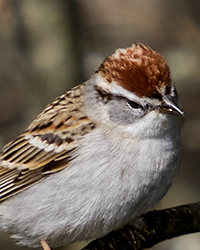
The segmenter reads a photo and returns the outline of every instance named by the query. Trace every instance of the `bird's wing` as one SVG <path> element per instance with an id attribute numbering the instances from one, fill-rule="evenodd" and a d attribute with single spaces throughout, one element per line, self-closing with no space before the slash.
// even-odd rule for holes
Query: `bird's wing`
<path id="1" fill-rule="evenodd" d="M 80 87 L 73 89 L 55 100 L 52 104 L 48 105 L 44 111 L 33 121 L 24 133 L 19 136 L 13 141 L 7 144 L 0 153 L 0 201 L 4 200 L 30 186 L 49 175 L 66 168 L 74 157 L 76 157 L 76 149 L 78 146 L 78 140 L 85 134 L 94 129 L 95 124 L 86 116 L 83 103 L 81 103 L 81 92 L 83 87 L 81 84 Z"/>

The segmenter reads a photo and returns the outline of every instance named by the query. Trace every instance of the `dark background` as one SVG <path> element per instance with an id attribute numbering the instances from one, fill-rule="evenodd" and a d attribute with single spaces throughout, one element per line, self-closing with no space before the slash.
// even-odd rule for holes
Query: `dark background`
<path id="1" fill-rule="evenodd" d="M 0 143 L 1 147 L 20 133 L 44 107 L 56 97 L 76 85 L 89 78 L 106 56 L 114 52 L 117 48 L 130 46 L 134 42 L 141 42 L 162 53 L 165 57 L 171 69 L 173 81 L 177 87 L 186 117 L 182 132 L 182 157 L 180 169 L 169 192 L 157 207 L 164 208 L 196 201 L 200 201 L 200 94 L 200 1 L 196 0 L 150 0 L 101 0 L 23 0 L 0 0 Z M 200 238 L 198 234 L 181 237 L 157 245 L 152 249 L 189 250 L 195 250 L 200 249 Z M 12 250 L 25 249 L 16 246 L 6 234 L 2 234 L 0 240 L 0 249 Z"/>

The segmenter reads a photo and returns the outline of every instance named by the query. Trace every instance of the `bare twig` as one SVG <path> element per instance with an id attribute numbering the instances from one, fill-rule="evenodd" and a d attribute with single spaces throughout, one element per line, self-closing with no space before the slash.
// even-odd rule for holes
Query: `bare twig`
<path id="1" fill-rule="evenodd" d="M 137 250 L 142 249 L 149 248 L 158 243 L 164 240 L 187 234 L 198 232 L 200 231 L 200 202 L 197 203 L 189 204 L 168 209 L 162 210 L 149 212 L 141 217 L 142 223 L 136 227 L 130 226 L 128 225 L 121 229 L 116 231 L 114 231 L 102 238 L 94 241 L 87 245 L 83 250 L 95 249 L 96 250 L 109 250 L 113 249 L 118 250 L 127 249 L 125 250 L 132 249 Z"/>

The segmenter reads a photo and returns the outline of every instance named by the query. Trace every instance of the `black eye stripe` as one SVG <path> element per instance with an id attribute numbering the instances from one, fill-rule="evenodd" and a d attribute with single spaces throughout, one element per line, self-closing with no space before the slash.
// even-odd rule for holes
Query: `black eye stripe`
<path id="1" fill-rule="evenodd" d="M 133 101 L 130 100 L 129 99 L 128 104 L 131 108 L 136 109 L 142 108 L 141 105 Z"/>
<path id="2" fill-rule="evenodd" d="M 117 100 L 121 101 L 122 100 L 126 101 L 129 107 L 133 109 L 141 109 L 146 110 L 144 109 L 149 109 L 149 105 L 147 105 L 144 107 L 140 104 L 134 101 L 130 100 L 123 96 L 112 94 L 109 93 L 103 89 L 98 86 L 97 88 L 96 86 L 96 90 L 98 94 L 97 98 L 101 101 L 105 103 L 103 104 L 107 104 L 109 101 L 113 100 Z"/>
<path id="3" fill-rule="evenodd" d="M 154 93 L 153 93 L 152 97 L 155 99 L 162 100 L 162 95 L 160 93 L 156 92 Z"/>
<path id="4" fill-rule="evenodd" d="M 97 92 L 97 98 L 106 104 L 107 103 L 114 98 L 113 97 L 113 96 L 102 88 L 101 88 L 97 86 L 95 87 L 97 88 L 95 88 Z"/>
<path id="5" fill-rule="evenodd" d="M 165 90 L 165 94 L 168 95 L 170 95 L 171 91 L 171 87 L 167 86 L 166 86 Z"/>

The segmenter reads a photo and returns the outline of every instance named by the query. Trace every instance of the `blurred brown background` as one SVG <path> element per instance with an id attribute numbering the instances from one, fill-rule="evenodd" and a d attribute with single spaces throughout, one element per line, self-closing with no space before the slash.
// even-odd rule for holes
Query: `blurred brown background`
<path id="1" fill-rule="evenodd" d="M 172 187 L 166 196 L 159 204 L 158 208 L 164 208 L 196 201 L 200 201 L 200 69 L 200 1 L 196 0 L 150 0 L 114 0 L 93 1 L 85 0 L 20 0 L 16 1 L 6 0 L 0 0 L 0 147 L 20 133 L 43 108 L 56 97 L 76 85 L 89 78 L 106 56 L 114 52 L 116 48 L 129 46 L 134 42 L 141 42 L 150 46 L 164 55 L 171 69 L 173 80 L 178 89 L 183 109 L 186 114 L 185 123 L 182 132 L 183 141 L 182 146 L 182 159 L 180 169 Z M 159 244 L 152 249 L 157 250 L 169 249 L 176 250 L 200 249 L 200 234 L 182 237 Z M 16 246 L 8 236 L 2 233 L 0 237 L 0 249 L 12 250 L 27 249 Z M 70 249 L 64 247 L 58 249 Z"/>

